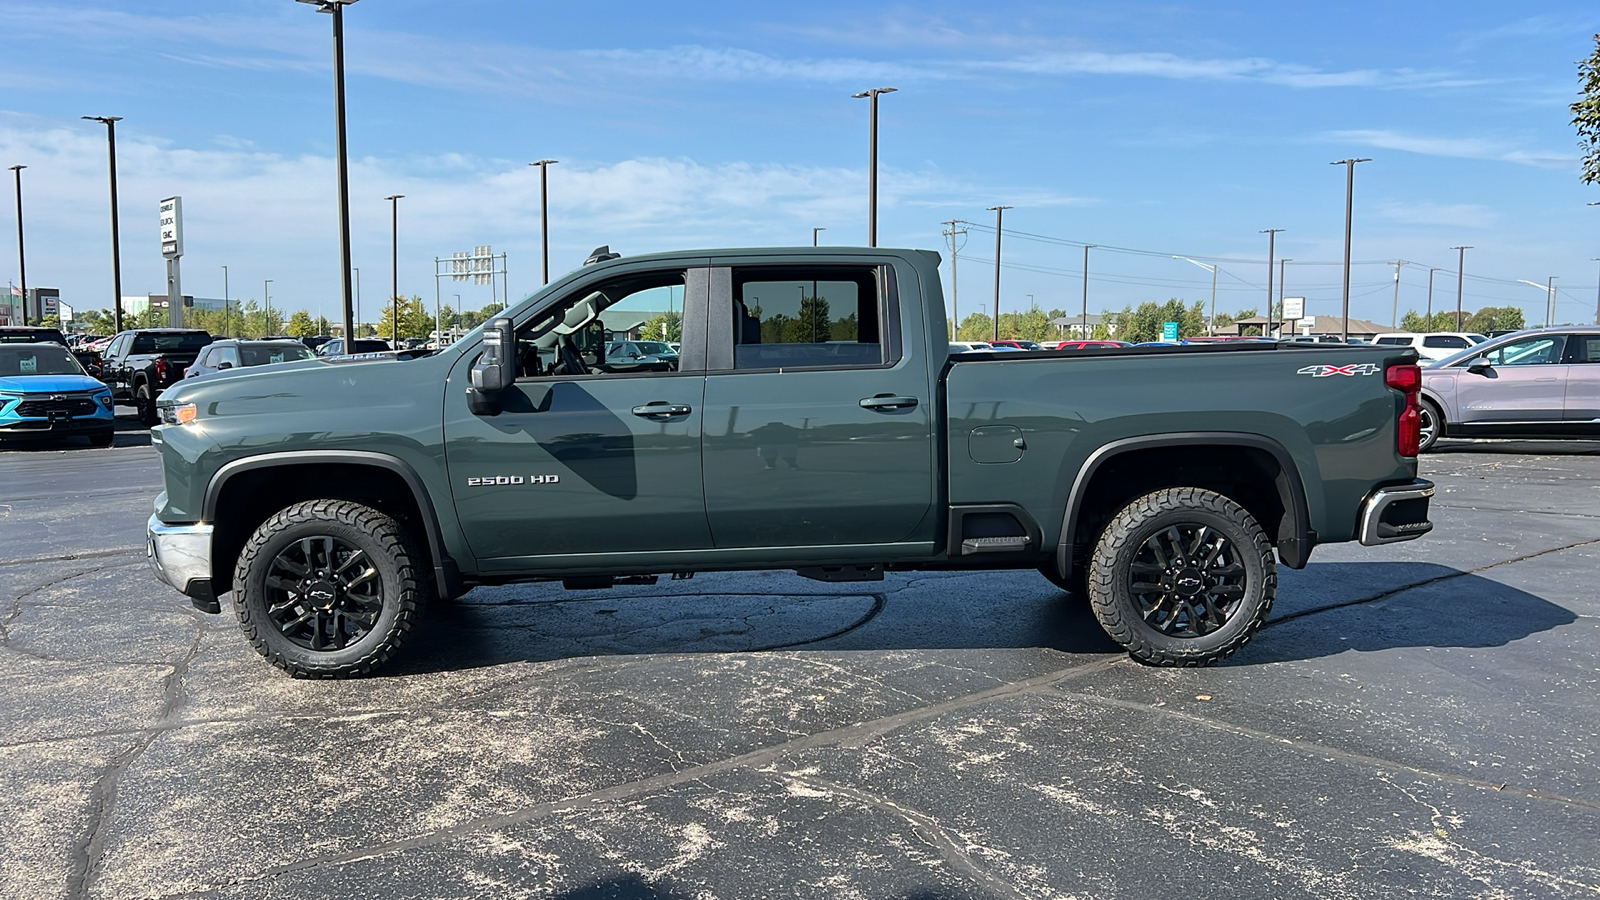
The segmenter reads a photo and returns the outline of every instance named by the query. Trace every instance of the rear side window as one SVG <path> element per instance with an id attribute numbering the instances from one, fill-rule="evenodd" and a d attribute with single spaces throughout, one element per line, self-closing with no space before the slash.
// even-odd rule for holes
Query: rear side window
<path id="1" fill-rule="evenodd" d="M 1463 337 L 1452 335 L 1429 335 L 1424 338 L 1423 346 L 1427 348 L 1460 349 L 1472 346 L 1472 342 Z"/>
<path id="2" fill-rule="evenodd" d="M 883 364 L 885 357 L 882 336 L 882 306 L 876 269 L 870 267 L 822 266 L 775 269 L 735 269 L 733 289 L 734 369 L 769 369 L 841 367 Z"/>
<path id="3" fill-rule="evenodd" d="M 1397 337 L 1381 337 L 1377 339 L 1376 343 L 1380 345 L 1405 346 L 1410 346 L 1412 342 L 1410 337 L 1399 336 Z"/>
<path id="4" fill-rule="evenodd" d="M 1600 335 L 1573 335 L 1568 338 L 1568 347 L 1569 361 L 1573 363 L 1600 363 Z"/>
<path id="5" fill-rule="evenodd" d="M 131 353 L 135 354 L 169 352 L 196 352 L 212 343 L 213 337 L 209 334 L 202 332 L 183 332 L 181 333 L 144 333 L 135 335 Z"/>

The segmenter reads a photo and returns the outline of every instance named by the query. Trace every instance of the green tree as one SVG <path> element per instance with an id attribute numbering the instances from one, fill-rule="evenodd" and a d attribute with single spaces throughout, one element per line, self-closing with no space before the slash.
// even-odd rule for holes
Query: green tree
<path id="1" fill-rule="evenodd" d="M 1425 318 L 1414 310 L 1408 310 L 1401 319 L 1399 325 L 1400 330 L 1408 332 L 1424 333 L 1431 330 Z"/>
<path id="2" fill-rule="evenodd" d="M 1579 99 L 1570 105 L 1573 116 L 1572 123 L 1576 129 L 1579 139 L 1578 145 L 1583 152 L 1580 179 L 1583 184 L 1594 184 L 1600 181 L 1600 34 L 1595 35 L 1596 49 L 1590 56 L 1577 62 L 1580 86 Z"/>
<path id="3" fill-rule="evenodd" d="M 646 321 L 640 328 L 640 333 L 643 339 L 652 340 L 664 340 L 670 342 L 677 342 L 682 340 L 682 317 L 680 313 L 674 311 L 658 315 Z"/>
<path id="4" fill-rule="evenodd" d="M 802 296 L 798 317 L 788 321 L 784 327 L 782 341 L 788 343 L 824 342 L 832 338 L 832 324 L 829 305 L 826 297 L 816 296 Z"/>
<path id="5" fill-rule="evenodd" d="M 42 318 L 39 323 L 40 327 L 61 329 L 61 321 L 59 315 L 50 315 Z"/>
<path id="6" fill-rule="evenodd" d="M 306 310 L 298 310 L 291 315 L 287 327 L 287 332 L 290 336 L 301 338 L 313 336 L 318 333 L 316 324 Z"/>
<path id="7" fill-rule="evenodd" d="M 402 299 L 400 303 L 399 338 L 404 339 L 411 338 L 415 339 L 428 337 L 434 329 L 435 323 L 432 311 L 425 307 L 420 296 L 414 296 L 409 299 Z M 380 338 L 389 339 L 394 333 L 394 308 L 392 304 L 385 309 L 377 327 L 377 333 Z"/>
<path id="8" fill-rule="evenodd" d="M 1498 329 L 1521 329 L 1526 327 L 1523 311 L 1519 307 L 1509 306 L 1505 307 L 1484 307 L 1467 317 L 1461 330 L 1480 333 Z M 1449 316 L 1453 319 L 1454 314 L 1450 312 Z"/>
<path id="9" fill-rule="evenodd" d="M 958 331 L 958 340 L 965 341 L 989 341 L 993 336 L 993 320 L 987 315 L 983 313 L 971 313 L 961 321 Z"/>

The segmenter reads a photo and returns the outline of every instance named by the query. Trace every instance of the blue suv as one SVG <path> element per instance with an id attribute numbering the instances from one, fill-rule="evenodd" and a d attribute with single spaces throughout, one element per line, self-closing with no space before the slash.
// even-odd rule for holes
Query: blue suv
<path id="1" fill-rule="evenodd" d="M 78 435 L 87 436 L 93 446 L 109 446 L 113 439 L 113 401 L 110 388 L 88 375 L 66 347 L 55 343 L 0 343 L 0 439 Z"/>

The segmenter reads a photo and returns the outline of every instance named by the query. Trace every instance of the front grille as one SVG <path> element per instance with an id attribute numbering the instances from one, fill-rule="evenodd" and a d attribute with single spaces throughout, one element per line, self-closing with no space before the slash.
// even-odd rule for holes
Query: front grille
<path id="1" fill-rule="evenodd" d="M 62 394 L 44 398 L 24 400 L 15 407 L 15 415 L 26 417 L 46 418 L 51 417 L 66 418 L 95 414 L 98 406 L 92 396 L 87 394 Z"/>

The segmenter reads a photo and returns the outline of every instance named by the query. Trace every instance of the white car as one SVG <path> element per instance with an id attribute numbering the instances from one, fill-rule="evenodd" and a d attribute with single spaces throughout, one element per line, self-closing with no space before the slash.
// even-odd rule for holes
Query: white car
<path id="1" fill-rule="evenodd" d="M 949 345 L 949 353 L 958 353 L 990 350 L 994 348 L 988 342 L 966 341 L 951 341 Z"/>
<path id="2" fill-rule="evenodd" d="M 1378 334 L 1373 343 L 1382 346 L 1411 347 L 1416 349 L 1421 359 L 1425 361 L 1441 360 L 1488 340 L 1483 334 L 1459 332 L 1411 333 L 1397 332 Z"/>

